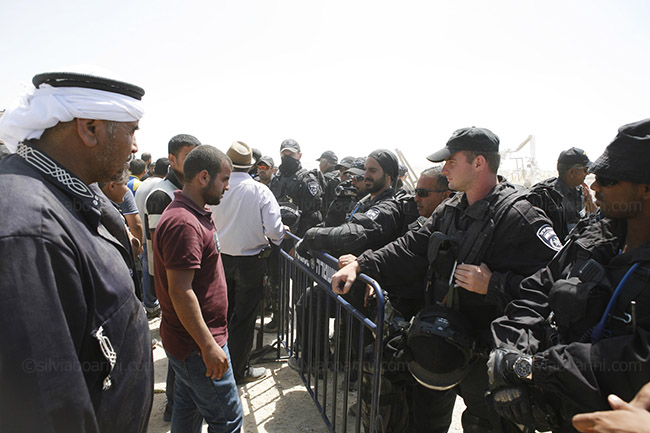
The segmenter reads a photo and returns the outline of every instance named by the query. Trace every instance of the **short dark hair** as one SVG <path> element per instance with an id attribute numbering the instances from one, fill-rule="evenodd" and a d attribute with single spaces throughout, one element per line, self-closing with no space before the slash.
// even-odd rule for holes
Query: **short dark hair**
<path id="1" fill-rule="evenodd" d="M 223 161 L 227 161 L 232 170 L 232 163 L 229 157 L 213 146 L 209 145 L 199 145 L 188 154 L 183 165 L 184 176 L 186 182 L 192 181 L 197 174 L 206 169 L 211 178 L 213 178 L 220 172 Z"/>
<path id="2" fill-rule="evenodd" d="M 468 162 L 472 163 L 471 162 L 479 156 L 483 156 L 486 160 L 490 172 L 496 174 L 500 165 L 500 153 L 495 151 L 472 151 L 464 150 L 464 152 Z"/>
<path id="3" fill-rule="evenodd" d="M 151 153 L 146 152 L 141 154 L 141 159 L 146 162 L 149 161 L 151 161 L 152 157 Z"/>
<path id="4" fill-rule="evenodd" d="M 170 163 L 169 159 L 165 157 L 157 159 L 156 161 L 154 170 L 154 174 L 159 176 L 163 176 L 167 175 Z"/>
<path id="5" fill-rule="evenodd" d="M 135 159 L 130 162 L 129 167 L 129 171 L 134 175 L 138 175 L 142 173 L 146 170 L 146 163 L 141 159 Z"/>
<path id="6" fill-rule="evenodd" d="M 436 178 L 437 182 L 436 184 L 436 188 L 441 191 L 445 191 L 449 190 L 448 181 L 446 176 L 442 175 L 441 171 L 441 167 L 435 166 L 437 167 L 430 167 L 424 170 L 420 175 L 420 177 L 432 177 Z"/>
<path id="7" fill-rule="evenodd" d="M 195 137 L 191 135 L 187 134 L 178 134 L 170 139 L 168 146 L 168 153 L 172 155 L 177 156 L 179 151 L 184 147 L 189 146 L 195 147 L 201 145 L 201 142 Z"/>

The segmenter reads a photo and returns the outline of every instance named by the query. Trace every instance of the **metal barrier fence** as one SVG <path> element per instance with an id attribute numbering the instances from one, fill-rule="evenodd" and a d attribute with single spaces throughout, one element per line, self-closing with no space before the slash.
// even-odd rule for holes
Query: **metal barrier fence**
<path id="1" fill-rule="evenodd" d="M 314 251 L 312 259 L 306 259 L 296 254 L 294 258 L 285 251 L 281 251 L 279 282 L 279 320 L 277 358 L 281 357 L 281 346 L 287 350 L 293 368 L 299 370 L 302 379 L 330 431 L 334 432 L 361 431 L 362 417 L 365 421 L 365 431 L 378 432 L 378 414 L 385 303 L 382 292 L 377 282 L 361 273 L 356 280 L 373 287 L 376 295 L 376 310 L 374 320 L 367 317 L 345 299 L 335 294 L 331 289 L 331 278 L 337 268 L 337 260 L 330 255 Z M 349 411 L 356 412 L 354 417 L 349 416 Z"/>

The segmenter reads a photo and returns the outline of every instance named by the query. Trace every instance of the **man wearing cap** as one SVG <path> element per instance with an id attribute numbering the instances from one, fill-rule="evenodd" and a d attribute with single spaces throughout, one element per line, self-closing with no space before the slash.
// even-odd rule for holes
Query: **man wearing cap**
<path id="1" fill-rule="evenodd" d="M 324 222 L 324 227 L 334 227 L 343 224 L 357 202 L 367 195 L 365 180 L 365 158 L 358 158 L 352 163 L 351 167 L 345 170 L 344 175 L 346 179 L 338 184 L 335 190 L 335 197 L 328 207 Z"/>
<path id="2" fill-rule="evenodd" d="M 0 206 L 4 221 L 0 226 L 0 296 L 0 344 L 3 348 L 0 364 L 0 387 L 2 395 L 0 407 L 2 430 L 20 432 L 146 432 L 153 396 L 153 372 L 150 334 L 146 317 L 135 294 L 131 252 L 123 221 L 119 213 L 101 193 L 95 182 L 110 182 L 124 176 L 130 154 L 137 151 L 134 135 L 143 112 L 141 99 L 145 91 L 135 85 L 95 75 L 65 72 L 38 74 L 32 80 L 35 87 L 17 104 L 5 112 L 0 121 L 0 135 L 14 154 L 0 161 Z"/>
<path id="3" fill-rule="evenodd" d="M 291 202 L 297 206 L 301 213 L 296 233 L 299 237 L 303 236 L 306 230 L 322 222 L 323 200 L 325 181 L 322 173 L 318 170 L 309 171 L 301 167 L 300 159 L 302 155 L 299 144 L 294 139 L 287 139 L 282 142 L 280 147 L 281 161 L 279 168 L 279 174 L 273 180 L 270 187 L 278 202 Z"/>
<path id="4" fill-rule="evenodd" d="M 498 137 L 486 128 L 469 127 L 454 131 L 445 148 L 427 157 L 432 162 L 446 161 L 441 172 L 447 177 L 450 189 L 457 191 L 456 195 L 440 205 L 420 230 L 407 232 L 404 236 L 376 251 L 367 251 L 335 274 L 332 279 L 332 288 L 338 293 L 348 293 L 358 273 L 363 272 L 387 285 L 396 284 L 412 275 L 426 272 L 426 300 L 435 309 L 453 312 L 471 325 L 463 331 L 468 337 L 462 351 L 472 353 L 466 365 L 448 365 L 447 353 L 454 354 L 460 350 L 449 344 L 449 350 L 429 353 L 430 359 L 415 359 L 408 364 L 412 375 L 423 385 L 436 390 L 455 389 L 467 406 L 462 418 L 464 430 L 488 432 L 517 431 L 516 427 L 497 416 L 485 403 L 484 394 L 487 390 L 486 352 L 493 344 L 488 330 L 490 322 L 501 315 L 508 302 L 519 297 L 519 284 L 522 279 L 544 266 L 561 245 L 547 218 L 521 197 L 510 183 L 497 181 L 497 171 L 499 166 Z M 414 353 L 427 353 L 427 348 L 408 347 Z M 439 370 L 431 371 L 422 368 L 423 363 Z M 446 431 L 446 426 L 439 426 L 440 431 Z"/>
<path id="5" fill-rule="evenodd" d="M 560 431 L 571 431 L 571 417 L 577 413 L 608 409 L 607 396 L 612 393 L 629 402 L 650 378 L 650 181 L 650 118 L 620 127 L 617 135 L 591 169 L 597 178 L 591 186 L 603 218 L 575 230 L 564 247 L 548 266 L 521 283 L 522 296 L 507 307 L 505 316 L 495 321 L 491 328 L 498 348 L 491 356 L 493 396 L 501 412 L 514 418 L 518 410 L 531 413 L 529 397 L 535 399 L 537 410 L 533 412 L 551 423 L 545 427 Z M 503 399 L 507 395 L 523 397 Z"/>
<path id="6" fill-rule="evenodd" d="M 226 192 L 220 205 L 211 207 L 221 247 L 224 267 L 228 289 L 228 309 L 230 348 L 235 378 L 239 384 L 257 380 L 267 376 L 267 370 L 262 367 L 256 368 L 248 364 L 253 343 L 256 314 L 259 305 L 264 295 L 263 282 L 266 269 L 266 259 L 270 253 L 270 241 L 279 246 L 285 234 L 285 228 L 282 222 L 279 205 L 269 189 L 251 178 L 248 171 L 253 163 L 251 149 L 246 143 L 235 141 L 228 150 L 227 154 L 233 162 L 233 171 L 230 181 L 230 189 Z"/>
<path id="7" fill-rule="evenodd" d="M 334 152 L 329 150 L 322 153 L 322 154 L 317 160 L 319 163 L 319 169 L 325 178 L 326 185 L 323 197 L 323 209 L 327 210 L 336 196 L 336 188 L 342 180 L 340 180 L 339 171 L 335 168 L 338 162 L 338 158 Z"/>
<path id="8" fill-rule="evenodd" d="M 340 171 L 339 172 L 339 177 L 341 181 L 347 180 L 347 175 L 344 173 L 353 166 L 355 159 L 355 158 L 351 156 L 347 156 L 343 158 L 342 158 L 340 162 L 335 165 L 335 169 Z"/>
<path id="9" fill-rule="evenodd" d="M 595 208 L 587 188 L 584 182 L 590 163 L 586 153 L 581 149 L 573 147 L 560 153 L 557 163 L 558 177 L 547 179 L 533 186 L 528 196 L 528 200 L 534 205 L 544 210 L 553 223 L 554 230 L 563 241 L 578 222 L 582 218 Z"/>
<path id="10" fill-rule="evenodd" d="M 257 175 L 253 178 L 268 187 L 269 187 L 272 181 L 275 176 L 276 168 L 273 159 L 269 156 L 264 155 L 258 160 L 256 164 L 257 170 Z"/>

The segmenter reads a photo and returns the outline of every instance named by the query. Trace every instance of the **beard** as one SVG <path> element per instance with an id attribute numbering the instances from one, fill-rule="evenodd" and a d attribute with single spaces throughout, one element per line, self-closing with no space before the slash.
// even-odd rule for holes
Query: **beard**
<path id="1" fill-rule="evenodd" d="M 371 178 L 366 178 L 366 193 L 370 193 L 372 194 L 377 192 L 381 190 L 385 187 L 387 179 L 387 175 L 385 175 L 380 179 L 374 182 Z"/>
<path id="2" fill-rule="evenodd" d="M 214 206 L 220 204 L 221 198 L 223 195 L 223 190 L 220 194 L 217 190 L 216 192 L 214 185 L 215 179 L 211 179 L 211 181 L 201 190 L 203 199 L 207 205 Z"/>

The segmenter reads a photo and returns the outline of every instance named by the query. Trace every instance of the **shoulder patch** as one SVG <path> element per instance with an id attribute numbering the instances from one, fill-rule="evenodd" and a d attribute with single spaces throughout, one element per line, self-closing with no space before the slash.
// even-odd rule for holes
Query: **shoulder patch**
<path id="1" fill-rule="evenodd" d="M 546 245 L 551 249 L 555 251 L 560 251 L 562 248 L 562 243 L 555 232 L 552 226 L 548 224 L 545 224 L 538 229 L 537 233 L 537 237 Z"/>
<path id="2" fill-rule="evenodd" d="M 378 217 L 380 213 L 378 209 L 372 208 L 363 213 L 365 214 L 364 215 L 368 217 L 369 219 L 374 220 Z"/>
<path id="3" fill-rule="evenodd" d="M 316 181 L 312 181 L 308 183 L 308 189 L 312 196 L 317 196 L 319 192 L 319 186 L 317 182 Z"/>

